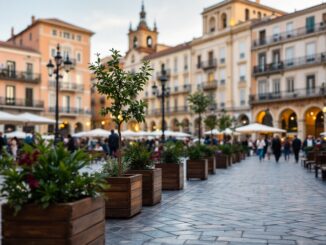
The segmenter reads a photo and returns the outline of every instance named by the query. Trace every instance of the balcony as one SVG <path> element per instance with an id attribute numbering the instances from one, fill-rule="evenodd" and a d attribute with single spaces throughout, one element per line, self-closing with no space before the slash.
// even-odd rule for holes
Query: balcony
<path id="1" fill-rule="evenodd" d="M 324 97 L 326 94 L 326 89 L 323 87 L 315 87 L 317 88 L 303 89 L 297 89 L 290 92 L 286 91 L 273 92 L 257 94 L 255 95 L 250 95 L 250 104 L 256 104 L 269 102 L 278 101 L 284 101 L 302 99 L 307 99 L 317 97 Z"/>
<path id="2" fill-rule="evenodd" d="M 172 89 L 170 91 L 171 94 L 177 94 L 190 93 L 191 91 L 191 85 L 189 84 L 185 84 L 181 86 L 176 86 L 172 87 Z"/>
<path id="3" fill-rule="evenodd" d="M 167 80 L 170 80 L 171 74 L 171 70 L 169 69 L 165 69 L 167 78 L 169 79 Z M 160 70 L 159 72 L 156 73 L 156 77 L 157 79 L 155 80 L 159 81 L 162 74 Z"/>
<path id="4" fill-rule="evenodd" d="M 277 44 L 284 41 L 289 41 L 290 39 L 294 39 L 300 37 L 301 37 L 315 33 L 318 33 L 326 31 L 326 22 L 321 22 L 310 28 L 304 27 L 299 28 L 291 31 L 285 32 L 265 38 L 254 40 L 252 45 L 253 49 L 258 48 L 264 46 Z"/>
<path id="5" fill-rule="evenodd" d="M 0 97 L 0 107 L 2 108 L 15 109 L 32 110 L 36 110 L 41 111 L 44 109 L 44 105 L 43 101 L 37 100 L 32 100 L 22 99 L 12 98 Z"/>
<path id="6" fill-rule="evenodd" d="M 91 114 L 90 110 L 86 110 L 82 108 L 64 107 L 59 107 L 59 115 L 62 116 L 72 116 L 74 117 L 80 115 L 89 115 Z M 53 113 L 55 113 L 55 107 L 49 107 L 48 112 Z"/>
<path id="7" fill-rule="evenodd" d="M 73 92 L 83 92 L 84 90 L 84 86 L 85 85 L 81 84 L 66 82 L 59 82 L 59 87 L 60 91 Z M 49 81 L 49 87 L 51 88 L 55 88 L 56 86 L 56 82 L 54 81 Z"/>
<path id="8" fill-rule="evenodd" d="M 165 115 L 168 116 L 178 114 L 189 113 L 189 108 L 186 106 L 182 106 L 180 107 L 171 107 L 165 108 Z M 158 109 L 153 109 L 146 112 L 146 115 L 149 116 L 161 116 L 162 112 L 162 109 L 160 108 Z"/>
<path id="9" fill-rule="evenodd" d="M 211 60 L 203 61 L 201 64 L 201 68 L 204 70 L 215 69 L 217 66 L 217 60 L 215 59 L 209 59 Z"/>
<path id="10" fill-rule="evenodd" d="M 203 83 L 203 90 L 212 90 L 217 89 L 218 85 L 218 81 L 216 80 L 212 80 L 214 81 L 208 81 Z"/>
<path id="11" fill-rule="evenodd" d="M 254 65 L 253 74 L 255 76 L 261 76 L 268 75 L 276 73 L 279 73 L 284 71 L 306 66 L 309 65 L 313 65 L 326 64 L 326 51 L 325 53 L 317 54 L 314 55 L 301 57 L 289 60 L 281 61 L 277 63 L 272 63 L 263 65 L 255 66 Z"/>
<path id="12" fill-rule="evenodd" d="M 24 82 L 33 83 L 39 83 L 41 79 L 41 78 L 40 74 L 27 72 L 11 71 L 10 71 L 7 69 L 1 69 L 0 72 L 0 80 L 20 81 Z"/>

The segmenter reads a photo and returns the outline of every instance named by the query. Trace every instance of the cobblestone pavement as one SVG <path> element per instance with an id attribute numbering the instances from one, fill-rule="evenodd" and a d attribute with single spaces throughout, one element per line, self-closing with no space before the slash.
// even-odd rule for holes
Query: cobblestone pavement
<path id="1" fill-rule="evenodd" d="M 153 207 L 145 207 L 140 215 L 128 220 L 108 220 L 106 227 L 106 245 L 130 244 L 135 245 L 200 245 L 205 244 L 250 245 L 268 244 L 299 245 L 326 245 L 326 184 L 319 179 L 315 179 L 313 173 L 309 173 L 298 164 L 281 162 L 277 164 L 273 161 L 266 161 L 259 163 L 256 157 L 252 157 L 226 170 L 218 170 L 216 175 L 210 175 L 208 181 L 191 181 L 187 183 L 183 191 L 168 192 L 164 191 L 162 203 Z"/>

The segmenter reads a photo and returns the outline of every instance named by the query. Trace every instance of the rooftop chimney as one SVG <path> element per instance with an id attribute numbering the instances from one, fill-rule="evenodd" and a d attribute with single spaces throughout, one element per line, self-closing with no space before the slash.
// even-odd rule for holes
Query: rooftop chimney
<path id="1" fill-rule="evenodd" d="M 256 3 L 260 4 L 260 0 L 256 0 Z"/>
<path id="2" fill-rule="evenodd" d="M 14 27 L 11 27 L 11 37 L 15 36 L 14 35 Z"/>
<path id="3" fill-rule="evenodd" d="M 31 19 L 32 25 L 35 21 L 35 16 L 33 15 L 32 14 Z"/>

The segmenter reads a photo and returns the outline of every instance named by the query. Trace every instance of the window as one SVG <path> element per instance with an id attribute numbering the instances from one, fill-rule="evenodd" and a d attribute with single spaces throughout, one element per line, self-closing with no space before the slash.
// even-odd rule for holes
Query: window
<path id="1" fill-rule="evenodd" d="M 178 92 L 178 79 L 174 79 L 173 85 L 174 87 L 174 91 L 177 92 Z"/>
<path id="2" fill-rule="evenodd" d="M 196 78 L 197 90 L 201 89 L 202 79 L 202 75 L 200 74 L 198 74 Z"/>
<path id="3" fill-rule="evenodd" d="M 259 53 L 258 56 L 258 61 L 259 71 L 261 72 L 265 71 L 266 65 L 266 53 Z"/>
<path id="4" fill-rule="evenodd" d="M 227 27 L 227 16 L 224 12 L 221 16 L 222 29 L 228 28 Z"/>
<path id="5" fill-rule="evenodd" d="M 245 21 L 248 21 L 250 18 L 250 13 L 249 9 L 245 9 Z"/>
<path id="6" fill-rule="evenodd" d="M 69 113 L 70 111 L 70 96 L 63 96 L 63 112 Z"/>
<path id="7" fill-rule="evenodd" d="M 136 48 L 138 47 L 138 42 L 137 37 L 134 37 L 133 42 L 133 47 Z"/>
<path id="8" fill-rule="evenodd" d="M 148 36 L 147 39 L 147 47 L 151 48 L 153 44 L 152 37 Z"/>
<path id="9" fill-rule="evenodd" d="M 306 61 L 309 62 L 313 62 L 315 60 L 316 48 L 316 44 L 314 43 L 308 43 L 306 46 Z"/>
<path id="10" fill-rule="evenodd" d="M 55 48 L 51 48 L 51 57 L 55 57 L 56 55 L 56 49 Z"/>
<path id="11" fill-rule="evenodd" d="M 225 52 L 225 48 L 223 47 L 224 48 L 220 48 L 219 52 L 219 56 L 220 62 L 221 64 L 225 64 L 225 61 L 226 57 L 224 56 L 226 56 Z"/>
<path id="12" fill-rule="evenodd" d="M 7 64 L 8 76 L 14 78 L 16 77 L 16 63 L 13 61 L 8 61 L 6 62 Z"/>
<path id="13" fill-rule="evenodd" d="M 32 41 L 32 33 L 29 33 L 29 40 Z"/>
<path id="14" fill-rule="evenodd" d="M 25 106 L 32 107 L 33 105 L 33 88 L 26 88 L 25 91 Z"/>
<path id="15" fill-rule="evenodd" d="M 174 111 L 177 111 L 178 109 L 178 98 L 174 98 Z"/>
<path id="16" fill-rule="evenodd" d="M 292 77 L 290 77 L 286 79 L 287 83 L 287 92 L 289 93 L 294 92 L 294 78 Z"/>
<path id="17" fill-rule="evenodd" d="M 285 54 L 285 65 L 288 66 L 292 66 L 294 63 L 294 47 L 288 47 L 287 49 L 286 47 Z"/>
<path id="18" fill-rule="evenodd" d="M 209 32 L 211 33 L 215 32 L 215 28 L 216 22 L 214 17 L 211 17 L 209 21 Z"/>
<path id="19" fill-rule="evenodd" d="M 32 80 L 33 78 L 33 64 L 31 63 L 26 63 L 26 77 L 28 80 Z"/>
<path id="20" fill-rule="evenodd" d="M 63 37 L 67 39 L 70 39 L 70 33 L 68 32 L 63 32 Z"/>
<path id="21" fill-rule="evenodd" d="M 53 36 L 57 36 L 57 30 L 56 29 L 52 29 L 52 34 Z"/>
<path id="22" fill-rule="evenodd" d="M 274 79 L 273 82 L 273 91 L 274 95 L 279 95 L 280 93 L 280 79 Z"/>
<path id="23" fill-rule="evenodd" d="M 293 22 L 289 22 L 286 24 L 286 28 L 287 38 L 291 38 L 289 37 L 293 36 Z"/>
<path id="24" fill-rule="evenodd" d="M 262 16 L 261 12 L 258 12 L 258 18 L 261 19 L 262 17 Z"/>
<path id="25" fill-rule="evenodd" d="M 79 96 L 77 96 L 76 99 L 76 107 L 77 111 L 80 111 L 82 108 L 82 98 Z"/>
<path id="26" fill-rule="evenodd" d="M 83 73 L 77 73 L 76 76 L 76 83 L 78 84 L 82 84 L 83 83 L 82 74 Z"/>
<path id="27" fill-rule="evenodd" d="M 240 65 L 239 69 L 240 81 L 241 82 L 247 81 L 246 80 L 246 65 Z"/>
<path id="28" fill-rule="evenodd" d="M 278 49 L 272 51 L 272 56 L 273 68 L 277 69 L 280 68 L 280 50 Z"/>
<path id="29" fill-rule="evenodd" d="M 187 71 L 188 69 L 188 57 L 186 54 L 184 57 L 184 70 Z"/>
<path id="30" fill-rule="evenodd" d="M 62 47 L 62 55 L 64 60 L 68 58 L 66 57 L 71 57 L 69 58 L 73 57 L 71 55 L 71 49 L 68 47 Z"/>
<path id="31" fill-rule="evenodd" d="M 220 106 L 222 108 L 226 107 L 225 106 L 225 93 L 223 92 L 219 92 Z"/>
<path id="32" fill-rule="evenodd" d="M 7 87 L 6 85 L 6 104 L 9 105 L 14 105 L 15 103 L 15 86 L 8 85 Z"/>
<path id="33" fill-rule="evenodd" d="M 311 33 L 314 32 L 315 26 L 315 17 L 313 16 L 309 16 L 311 17 L 307 17 L 306 20 L 306 31 L 307 33 Z"/>
<path id="34" fill-rule="evenodd" d="M 50 108 L 54 108 L 55 107 L 56 97 L 54 93 L 50 93 L 49 98 L 49 104 Z"/>
<path id="35" fill-rule="evenodd" d="M 326 13 L 323 13 L 322 18 L 323 23 L 326 23 Z"/>
<path id="36" fill-rule="evenodd" d="M 81 35 L 77 35 L 76 37 L 77 41 L 81 41 L 82 40 L 82 36 Z"/>
<path id="37" fill-rule="evenodd" d="M 280 39 L 280 30 L 279 26 L 274 26 L 273 31 L 273 38 L 274 42 L 281 40 Z"/>
<path id="38" fill-rule="evenodd" d="M 212 66 L 214 65 L 214 53 L 215 52 L 212 51 L 208 52 L 208 62 L 209 64 L 207 65 Z"/>
<path id="39" fill-rule="evenodd" d="M 314 94 L 315 90 L 315 75 L 308 75 L 306 78 L 306 89 L 307 95 L 309 95 Z"/>
<path id="40" fill-rule="evenodd" d="M 78 63 L 82 63 L 81 53 L 79 52 L 77 52 L 77 61 Z"/>
<path id="41" fill-rule="evenodd" d="M 244 88 L 241 88 L 239 92 L 240 96 L 240 105 L 245 105 L 246 101 L 246 92 Z"/>
<path id="42" fill-rule="evenodd" d="M 221 85 L 225 85 L 226 81 L 226 74 L 225 69 L 221 69 L 220 72 L 220 83 Z"/>
<path id="43" fill-rule="evenodd" d="M 266 30 L 261 30 L 259 33 L 259 43 L 260 45 L 264 45 L 266 42 Z"/>
<path id="44" fill-rule="evenodd" d="M 201 55 L 198 55 L 197 58 L 197 67 L 198 69 L 201 68 L 202 64 L 201 57 Z"/>
<path id="45" fill-rule="evenodd" d="M 178 59 L 176 58 L 174 58 L 174 72 L 177 73 L 178 71 Z"/>
<path id="46" fill-rule="evenodd" d="M 239 51 L 240 59 L 244 59 L 245 57 L 245 48 L 246 50 L 245 42 L 240 42 L 239 45 Z"/>
<path id="47" fill-rule="evenodd" d="M 208 75 L 208 82 L 210 83 L 214 82 L 215 78 L 214 76 L 214 72 L 209 72 Z"/>

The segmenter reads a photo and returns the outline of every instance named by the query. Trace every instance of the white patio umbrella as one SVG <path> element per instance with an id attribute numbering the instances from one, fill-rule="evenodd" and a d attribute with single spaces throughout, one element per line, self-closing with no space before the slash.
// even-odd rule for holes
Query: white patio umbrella
<path id="1" fill-rule="evenodd" d="M 216 129 L 212 129 L 214 130 L 207 131 L 203 134 L 206 135 L 217 135 L 222 133 L 220 132 Z"/>
<path id="2" fill-rule="evenodd" d="M 77 133 L 72 135 L 74 137 L 110 137 L 108 136 L 112 133 L 111 132 L 103 129 L 98 128 L 90 131 L 89 131 Z"/>
<path id="3" fill-rule="evenodd" d="M 261 124 L 257 123 L 253 123 L 242 127 L 237 128 L 236 131 L 237 132 L 245 134 L 252 133 L 282 133 L 286 132 L 285 130 L 268 126 Z"/>
<path id="4" fill-rule="evenodd" d="M 16 115 L 11 114 L 6 112 L 0 111 L 0 123 L 4 123 L 17 124 L 22 124 L 26 123 L 26 120 Z"/>
<path id="5" fill-rule="evenodd" d="M 164 133 L 165 136 L 178 137 L 180 138 L 191 137 L 191 135 L 181 132 L 177 132 L 168 130 L 165 130 Z M 148 133 L 150 137 L 151 136 L 158 137 L 162 136 L 162 130 L 157 130 L 159 131 L 155 131 Z"/>
<path id="6" fill-rule="evenodd" d="M 122 137 L 129 138 L 135 137 L 139 137 L 141 135 L 137 132 L 136 132 L 129 130 L 125 130 L 127 131 L 123 131 L 121 132 L 122 136 Z"/>
<path id="7" fill-rule="evenodd" d="M 13 138 L 15 137 L 19 139 L 24 139 L 28 136 L 32 137 L 32 134 L 23 132 L 21 131 L 12 131 L 14 132 L 7 133 L 4 135 L 8 138 Z"/>
<path id="8" fill-rule="evenodd" d="M 235 132 L 229 128 L 226 128 L 226 129 L 222 131 L 222 133 L 227 135 L 231 135 Z"/>
<path id="9" fill-rule="evenodd" d="M 51 119 L 50 119 L 46 117 L 41 116 L 30 113 L 23 113 L 18 115 L 16 115 L 26 121 L 26 124 L 34 124 L 32 125 L 39 124 L 55 124 L 55 120 Z"/>

